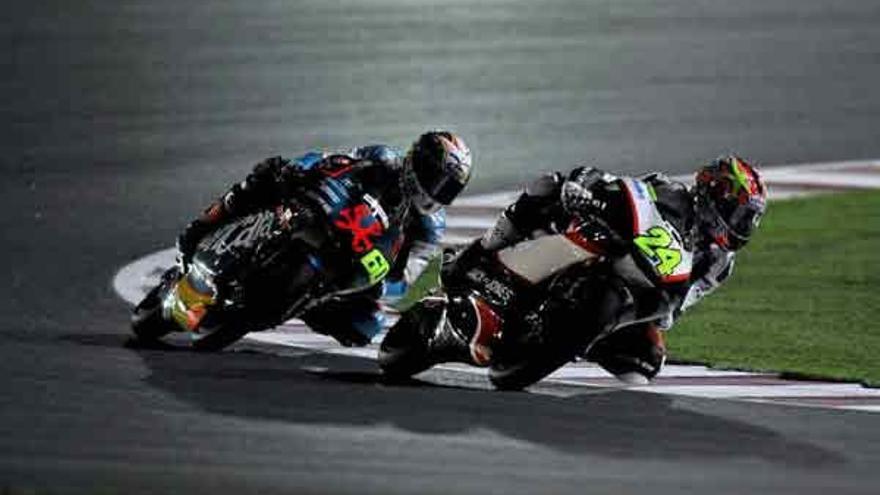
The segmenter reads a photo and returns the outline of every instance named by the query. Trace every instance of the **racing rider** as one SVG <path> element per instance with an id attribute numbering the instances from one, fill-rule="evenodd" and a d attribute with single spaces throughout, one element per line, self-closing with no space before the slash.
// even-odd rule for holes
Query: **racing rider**
<path id="1" fill-rule="evenodd" d="M 403 235 L 403 243 L 387 277 L 388 282 L 376 285 L 365 291 L 326 303 L 306 313 L 302 318 L 315 331 L 332 336 L 345 346 L 364 346 L 381 330 L 383 321 L 378 300 L 387 292 L 398 295 L 419 276 L 437 250 L 445 229 L 445 206 L 450 204 L 466 185 L 471 173 L 472 163 L 470 150 L 460 137 L 448 131 L 437 130 L 421 134 L 404 156 L 398 149 L 383 145 L 369 145 L 342 152 L 312 151 L 292 160 L 277 156 L 268 158 L 257 164 L 245 180 L 232 186 L 223 196 L 216 200 L 195 220 L 189 224 L 177 241 L 183 263 L 189 263 L 200 239 L 210 231 L 233 218 L 242 216 L 295 194 L 319 174 L 348 178 L 378 200 L 387 215 L 390 224 L 399 225 Z"/>
<path id="2" fill-rule="evenodd" d="M 672 180 L 661 173 L 652 173 L 636 178 L 618 177 L 594 168 L 578 167 L 567 174 L 553 173 L 541 177 L 529 185 L 517 200 L 502 213 L 493 228 L 462 252 L 456 262 L 444 265 L 457 271 L 467 269 L 467 259 L 481 252 L 499 250 L 526 238 L 536 231 L 563 232 L 579 222 L 601 227 L 591 230 L 597 234 L 585 241 L 604 246 L 608 256 L 621 252 L 633 243 L 647 255 L 640 262 L 651 260 L 661 275 L 660 283 L 650 286 L 650 300 L 656 301 L 649 321 L 621 327 L 584 350 L 586 358 L 597 363 L 623 381 L 630 383 L 646 383 L 659 372 L 666 359 L 663 331 L 669 329 L 682 313 L 713 291 L 731 275 L 737 251 L 746 245 L 766 210 L 766 187 L 758 171 L 740 157 L 728 154 L 698 169 L 693 187 Z M 534 314 L 535 320 L 550 319 L 561 324 L 584 320 L 577 316 L 589 314 L 590 308 L 577 308 L 577 302 L 589 289 L 578 289 L 576 279 L 570 287 L 556 288 L 543 309 L 543 315 Z M 491 361 L 492 347 L 501 344 L 496 335 L 482 335 L 490 325 L 477 325 L 474 335 L 460 336 L 458 345 L 470 347 L 470 353 L 456 353 L 469 356 L 470 364 L 486 366 Z M 639 235 L 636 194 L 648 199 L 677 233 L 669 234 L 651 229 Z M 554 312 L 565 316 L 551 318 Z M 444 279 L 455 276 L 444 272 Z M 679 263 L 686 257 L 691 263 Z"/>

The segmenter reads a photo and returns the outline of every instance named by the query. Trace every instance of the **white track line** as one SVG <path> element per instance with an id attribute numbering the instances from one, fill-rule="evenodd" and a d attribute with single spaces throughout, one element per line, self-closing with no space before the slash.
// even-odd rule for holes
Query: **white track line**
<path id="1" fill-rule="evenodd" d="M 372 346 L 362 348 L 341 348 L 336 341 L 330 337 L 312 332 L 301 324 L 286 324 L 275 329 L 250 334 L 248 338 L 255 341 L 297 347 L 309 348 L 336 349 L 335 354 L 375 358 L 378 346 L 374 343 L 380 342 L 384 336 L 384 332 L 374 337 Z M 714 370 L 701 366 L 668 365 L 664 367 L 662 376 L 666 378 L 727 377 L 745 377 L 768 376 L 744 371 Z M 584 362 L 570 364 L 551 374 L 549 378 L 559 380 L 609 378 L 613 376 L 595 364 Z M 453 369 L 462 370 L 479 374 L 485 374 L 484 370 L 463 365 L 451 365 Z"/>
<path id="2" fill-rule="evenodd" d="M 880 175 L 873 174 L 853 173 L 840 174 L 822 173 L 787 174 L 774 176 L 768 174 L 767 179 L 777 185 L 816 185 L 825 188 L 858 189 L 875 189 L 880 188 Z"/>
<path id="3" fill-rule="evenodd" d="M 880 389 L 869 389 L 857 384 L 835 383 L 812 383 L 803 385 L 793 381 L 789 385 L 736 385 L 714 386 L 666 385 L 653 384 L 648 386 L 629 387 L 629 390 L 666 394 L 713 398 L 747 398 L 751 399 L 786 398 L 796 397 L 801 398 L 819 397 L 824 398 L 880 398 Z"/>
<path id="4" fill-rule="evenodd" d="M 113 278 L 113 288 L 123 299 L 133 305 L 137 304 L 144 296 L 149 288 L 157 284 L 163 268 L 167 268 L 173 265 L 177 253 L 176 248 L 169 248 L 149 254 L 121 268 Z"/>
<path id="5" fill-rule="evenodd" d="M 710 376 L 715 377 L 749 377 L 756 376 L 755 373 L 739 371 L 719 370 L 714 370 L 701 366 L 668 365 L 663 368 L 662 376 L 665 378 L 681 378 L 704 377 Z M 564 380 L 579 379 L 602 378 L 612 376 L 600 367 L 594 365 L 574 366 L 569 365 L 554 372 L 551 377 Z"/>
<path id="6" fill-rule="evenodd" d="M 846 406 L 838 407 L 841 409 L 860 411 L 873 412 L 880 413 L 880 405 L 866 405 L 862 406 Z"/>
<path id="7" fill-rule="evenodd" d="M 493 217 L 463 215 L 449 215 L 446 222 L 447 228 L 468 228 L 487 229 L 494 225 L 495 218 Z"/>
<path id="8" fill-rule="evenodd" d="M 454 202 L 453 206 L 457 208 L 478 207 L 496 208 L 513 202 L 519 195 L 519 191 L 506 191 L 498 193 L 493 193 L 469 196 L 462 197 Z"/>

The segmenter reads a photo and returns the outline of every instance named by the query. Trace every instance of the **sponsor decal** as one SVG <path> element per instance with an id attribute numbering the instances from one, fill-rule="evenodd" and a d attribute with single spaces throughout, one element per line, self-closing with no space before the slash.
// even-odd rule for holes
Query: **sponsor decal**
<path id="1" fill-rule="evenodd" d="M 275 212 L 265 212 L 247 217 L 239 221 L 225 226 L 220 229 L 217 234 L 211 237 L 212 241 L 204 248 L 218 255 L 222 255 L 234 248 L 250 246 L 256 240 L 270 235 L 273 230 L 275 219 Z"/>
<path id="2" fill-rule="evenodd" d="M 374 245 L 371 237 L 380 236 L 383 232 L 383 228 L 381 224 L 372 213 L 370 207 L 366 204 L 361 203 L 355 206 L 343 209 L 334 223 L 335 226 L 343 230 L 349 231 L 352 235 L 352 250 L 356 253 L 363 253 L 372 249 Z"/>
<path id="3" fill-rule="evenodd" d="M 490 277 L 483 271 L 478 268 L 467 273 L 467 277 L 473 281 L 478 283 L 487 293 L 493 296 L 504 305 L 508 305 L 514 296 L 514 292 L 507 286 L 501 282 Z"/>

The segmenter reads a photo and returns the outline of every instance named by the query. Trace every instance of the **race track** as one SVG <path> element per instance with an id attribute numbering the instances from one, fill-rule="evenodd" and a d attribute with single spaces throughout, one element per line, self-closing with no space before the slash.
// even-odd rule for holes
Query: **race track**
<path id="1" fill-rule="evenodd" d="M 8 279 L 0 288 L 0 490 L 33 493 L 155 492 L 342 493 L 875 493 L 880 479 L 880 415 L 544 385 L 535 393 L 495 393 L 481 377 L 449 371 L 436 371 L 407 386 L 383 385 L 372 361 L 254 342 L 217 355 L 126 349 L 127 305 L 112 291 L 111 280 L 119 266 L 168 246 L 184 223 L 255 161 L 267 155 L 379 141 L 404 146 L 426 127 L 453 125 L 473 146 L 479 165 L 471 193 L 507 189 L 538 172 L 586 161 L 624 173 L 656 168 L 679 174 L 730 148 L 770 165 L 879 157 L 880 3 L 863 1 L 631 1 L 341 2 L 138 1 L 13 1 L 0 25 L 8 56 L 1 61 L 2 247 Z"/>

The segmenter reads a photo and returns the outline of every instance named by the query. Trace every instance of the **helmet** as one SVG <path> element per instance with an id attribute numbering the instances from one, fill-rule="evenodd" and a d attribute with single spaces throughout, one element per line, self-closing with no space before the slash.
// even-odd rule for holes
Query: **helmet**
<path id="1" fill-rule="evenodd" d="M 461 138 L 450 132 L 444 131 L 432 131 L 421 135 L 413 144 L 404 161 L 406 188 L 416 207 L 422 214 L 432 214 L 445 205 L 449 205 L 464 188 L 470 178 L 472 165 L 470 150 Z"/>
<path id="2" fill-rule="evenodd" d="M 734 155 L 727 155 L 719 158 L 698 170 L 695 177 L 695 186 L 697 221 L 697 226 L 704 239 L 714 242 L 724 249 L 734 251 L 744 246 L 757 226 L 766 210 L 767 189 L 758 171 L 744 160 Z"/>

